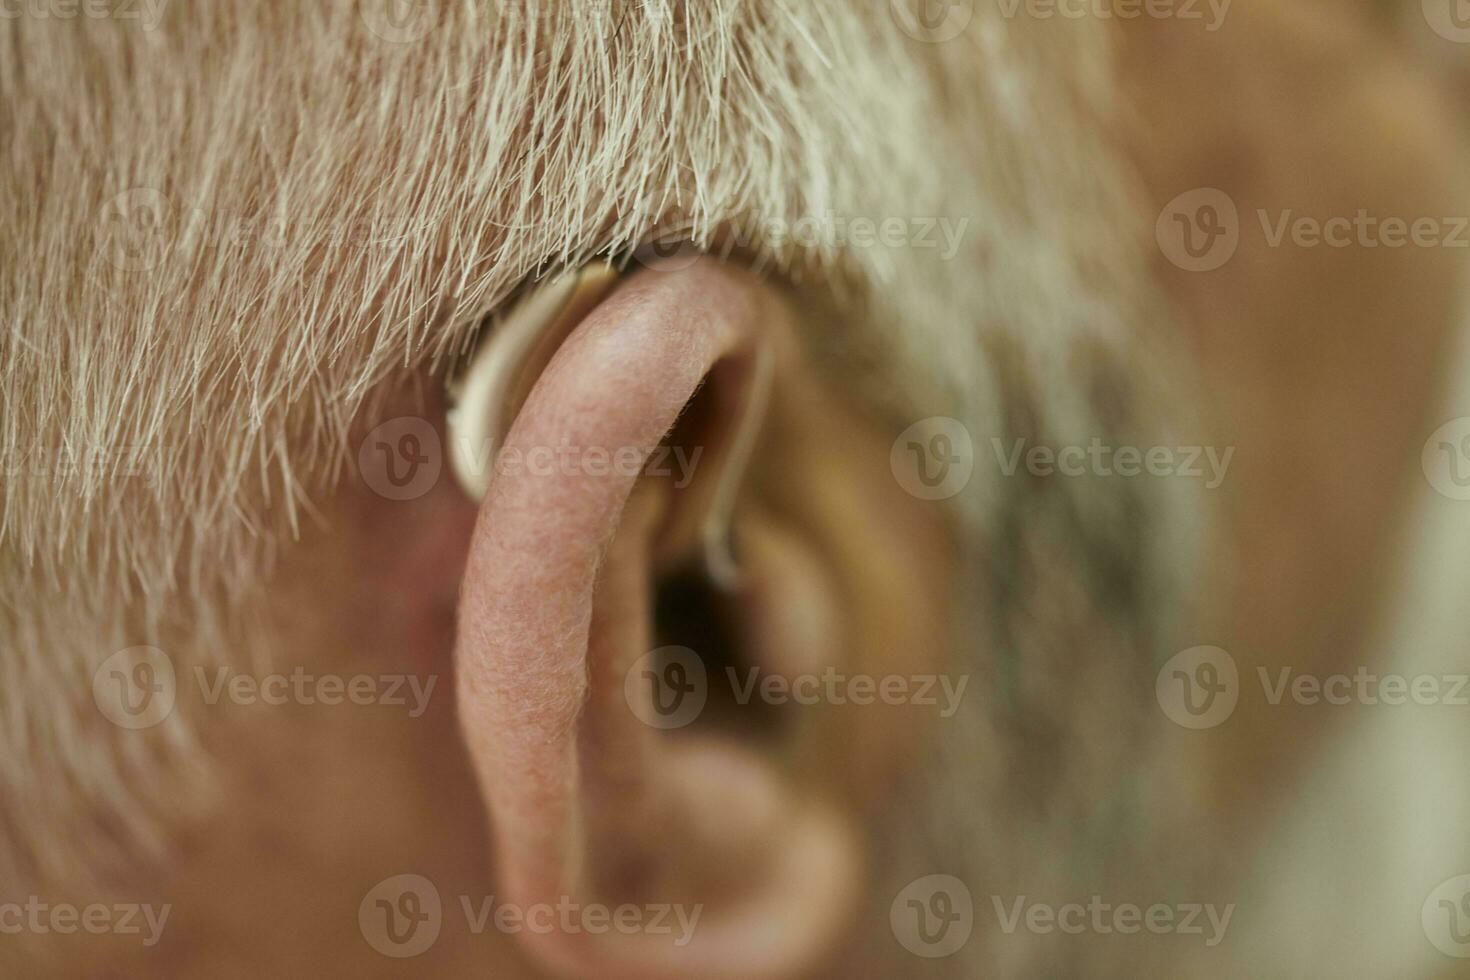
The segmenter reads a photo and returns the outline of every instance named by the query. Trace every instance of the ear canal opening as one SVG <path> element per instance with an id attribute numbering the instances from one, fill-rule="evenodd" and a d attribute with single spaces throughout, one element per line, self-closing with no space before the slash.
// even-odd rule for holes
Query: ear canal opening
<path id="1" fill-rule="evenodd" d="M 785 714 L 778 706 L 746 694 L 758 664 L 749 647 L 748 632 L 741 620 L 740 598 L 714 584 L 703 567 L 692 562 L 662 577 L 657 584 L 654 617 L 654 634 L 659 647 L 678 646 L 694 651 L 700 658 L 708 678 L 708 702 L 698 718 L 689 727 L 690 735 L 727 735 L 773 742 L 787 729 Z"/>

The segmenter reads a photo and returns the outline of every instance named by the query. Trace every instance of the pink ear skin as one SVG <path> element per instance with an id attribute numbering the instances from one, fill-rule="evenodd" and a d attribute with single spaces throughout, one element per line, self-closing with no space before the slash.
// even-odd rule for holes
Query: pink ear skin
<path id="1" fill-rule="evenodd" d="M 809 970 L 848 923 L 861 879 L 856 836 L 835 811 L 811 800 L 759 753 L 730 740 L 701 739 L 683 731 L 661 732 L 641 722 L 624 695 L 624 674 L 652 648 L 653 566 L 677 491 L 637 475 L 635 467 L 549 466 L 508 467 L 496 477 L 480 510 L 461 592 L 456 660 L 460 720 L 496 836 L 497 878 L 507 904 L 681 905 L 689 929 L 649 930 L 524 930 L 527 947 L 545 966 L 572 975 L 638 978 L 791 976 Z M 536 383 L 506 439 L 505 452 L 528 460 L 537 447 L 636 448 L 642 460 L 663 440 L 715 365 L 738 368 L 755 358 L 772 331 L 790 331 L 789 315 L 777 298 L 749 274 L 706 259 L 680 271 L 644 271 L 623 284 L 576 328 Z"/>

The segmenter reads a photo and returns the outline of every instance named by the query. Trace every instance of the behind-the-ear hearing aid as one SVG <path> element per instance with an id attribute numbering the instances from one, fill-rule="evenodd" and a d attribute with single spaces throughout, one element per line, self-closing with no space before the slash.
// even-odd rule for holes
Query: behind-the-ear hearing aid
<path id="1" fill-rule="evenodd" d="M 620 277 L 611 265 L 598 263 L 547 280 L 531 290 L 502 315 L 493 318 L 480 345 L 464 370 L 452 378 L 449 386 L 450 408 L 447 419 L 451 467 L 464 491 L 478 502 L 488 493 L 495 469 L 494 459 L 534 385 L 573 330 L 613 289 Z M 715 584 L 728 588 L 737 583 L 738 571 L 731 549 L 731 522 L 736 500 L 765 417 L 774 371 L 774 354 L 766 345 L 756 350 L 739 394 L 741 407 L 731 429 L 705 464 L 717 467 L 705 517 L 698 531 L 706 573 Z"/>

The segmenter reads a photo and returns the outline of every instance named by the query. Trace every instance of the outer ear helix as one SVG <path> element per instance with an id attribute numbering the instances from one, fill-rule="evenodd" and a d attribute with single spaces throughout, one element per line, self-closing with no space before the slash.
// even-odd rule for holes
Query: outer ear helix
<path id="1" fill-rule="evenodd" d="M 451 467 L 461 487 L 478 504 L 489 491 L 498 453 L 513 422 L 538 378 L 577 325 L 607 296 L 620 277 L 612 266 L 599 262 L 542 282 L 495 321 L 465 370 L 451 378 L 448 388 L 450 408 L 446 416 Z M 731 525 L 738 495 L 766 416 L 775 370 L 773 351 L 763 344 L 752 356 L 750 366 L 738 380 L 736 421 L 712 441 L 713 452 L 707 462 L 715 467 L 715 480 L 710 489 L 698 533 L 705 569 L 711 581 L 726 591 L 734 588 L 740 575 L 731 548 Z"/>

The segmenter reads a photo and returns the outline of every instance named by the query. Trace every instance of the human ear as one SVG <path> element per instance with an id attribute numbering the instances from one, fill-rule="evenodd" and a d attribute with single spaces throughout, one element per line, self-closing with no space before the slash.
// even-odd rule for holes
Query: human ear
<path id="1" fill-rule="evenodd" d="M 693 568 L 742 616 L 734 631 L 747 659 L 780 674 L 819 669 L 852 654 L 855 627 L 882 620 L 893 630 L 878 642 L 906 635 L 934 652 L 931 567 L 879 595 L 859 587 L 858 546 L 917 553 L 907 535 L 920 525 L 887 505 L 903 493 L 875 467 L 863 474 L 876 485 L 835 489 L 842 511 L 825 517 L 790 500 L 823 490 L 810 482 L 842 475 L 831 466 L 861 445 L 886 470 L 886 443 L 867 439 L 813 398 L 792 311 L 771 288 L 739 269 L 704 258 L 678 271 L 646 269 L 618 286 L 571 329 L 516 409 L 499 457 L 520 463 L 496 468 L 481 506 L 461 591 L 456 666 L 461 725 L 496 840 L 497 872 L 506 901 L 520 905 L 663 905 L 683 911 L 687 932 L 551 930 L 522 933 L 533 956 L 572 975 L 647 977 L 789 977 L 811 969 L 848 928 L 861 890 L 864 850 L 858 794 L 790 766 L 792 733 L 811 726 L 774 726 L 755 707 L 743 723 L 713 727 L 679 720 L 712 694 L 706 651 L 660 649 L 659 583 Z M 731 486 L 742 478 L 774 484 L 768 503 L 732 504 Z M 652 465 L 660 446 L 671 444 L 689 460 L 708 449 L 704 469 Z M 893 606 L 882 615 L 853 608 L 876 599 Z M 829 738 L 842 724 L 835 713 L 824 722 Z M 811 458 L 781 460 L 797 444 Z"/>

